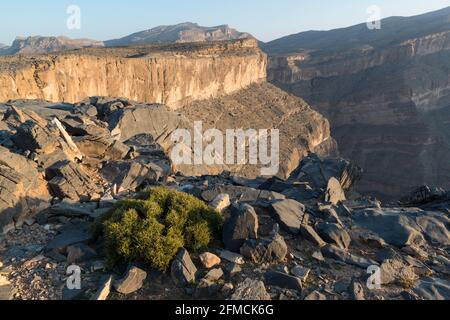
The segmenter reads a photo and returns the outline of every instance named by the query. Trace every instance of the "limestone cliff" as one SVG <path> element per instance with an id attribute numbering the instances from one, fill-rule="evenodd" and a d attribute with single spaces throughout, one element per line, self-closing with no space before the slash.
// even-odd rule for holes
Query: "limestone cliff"
<path id="1" fill-rule="evenodd" d="M 266 80 L 266 56 L 258 49 L 256 40 L 247 39 L 237 41 L 203 44 L 185 44 L 158 46 L 147 46 L 128 48 L 100 49 L 86 49 L 50 55 L 4 57 L 0 59 L 0 102 L 12 99 L 42 99 L 53 102 L 77 102 L 89 96 L 117 96 L 149 103 L 163 103 L 175 109 L 187 103 L 201 99 L 206 99 L 232 93 L 248 86 Z"/>
<path id="2" fill-rule="evenodd" d="M 427 184 L 449 187 L 450 132 L 448 128 L 450 100 L 450 67 L 448 63 L 450 56 L 450 8 L 436 12 L 409 18 L 392 18 L 382 21 L 382 30 L 368 30 L 365 25 L 311 34 L 301 34 L 266 45 L 266 50 L 272 54 L 269 59 L 268 76 L 269 80 L 280 87 L 301 97 L 326 116 L 331 122 L 333 135 L 337 140 L 343 156 L 351 159 L 366 170 L 359 187 L 361 191 L 388 199 L 395 198 L 418 185 Z"/>

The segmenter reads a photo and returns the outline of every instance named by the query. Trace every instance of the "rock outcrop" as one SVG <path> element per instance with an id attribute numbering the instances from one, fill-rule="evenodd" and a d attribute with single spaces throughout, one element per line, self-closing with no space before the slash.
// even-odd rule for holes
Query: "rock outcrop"
<path id="1" fill-rule="evenodd" d="M 266 56 L 258 49 L 256 40 L 246 39 L 236 41 L 201 44 L 185 44 L 128 48 L 94 49 L 86 49 L 53 55 L 27 56 L 10 56 L 0 58 L 0 102 L 12 99 L 41 99 L 53 102 L 78 102 L 90 96 L 105 96 L 122 97 L 141 102 L 166 104 L 174 110 L 192 101 L 211 98 L 233 93 L 250 85 L 264 81 L 266 77 Z"/>
<path id="2" fill-rule="evenodd" d="M 326 32 L 308 32 L 286 37 L 264 45 L 264 50 L 270 54 L 268 72 L 268 80 L 282 88 L 303 98 L 314 108 L 326 116 L 331 122 L 333 136 L 338 142 L 342 155 L 352 160 L 366 171 L 358 190 L 386 199 L 396 199 L 405 192 L 419 185 L 426 184 L 449 187 L 449 163 L 445 160 L 450 157 L 449 132 L 447 124 L 449 118 L 448 109 L 450 102 L 450 85 L 448 61 L 450 57 L 450 32 L 449 23 L 450 8 L 411 18 L 389 18 L 381 21 L 382 30 L 369 30 L 365 24 Z"/>

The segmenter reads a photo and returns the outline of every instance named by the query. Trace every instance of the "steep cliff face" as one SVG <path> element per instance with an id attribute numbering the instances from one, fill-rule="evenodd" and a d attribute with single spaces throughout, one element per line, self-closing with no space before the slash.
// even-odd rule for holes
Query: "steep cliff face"
<path id="1" fill-rule="evenodd" d="M 88 49 L 54 55 L 15 57 L 5 57 L 0 59 L 0 102 L 12 99 L 42 99 L 53 102 L 61 101 L 74 103 L 90 96 L 119 96 L 138 101 L 150 103 L 163 103 L 174 109 L 192 101 L 229 94 L 266 79 L 266 56 L 258 49 L 256 40 L 248 40 L 197 45 L 193 44 L 183 45 L 153 46 L 115 49 Z"/>
<path id="2" fill-rule="evenodd" d="M 280 87 L 302 97 L 331 121 L 333 135 L 337 140 L 343 156 L 350 158 L 366 170 L 359 187 L 361 191 L 388 199 L 394 199 L 411 188 L 423 184 L 450 187 L 450 163 L 445 160 L 450 158 L 450 132 L 448 125 L 450 110 L 450 67 L 448 63 L 450 56 L 450 8 L 430 14 L 409 18 L 391 18 L 382 22 L 382 29 L 372 31 L 362 26 L 314 34 L 321 39 L 311 40 L 311 36 L 302 35 L 274 44 L 269 44 L 266 49 L 269 53 L 277 48 L 269 59 L 268 76 L 269 80 Z M 286 47 L 286 52 L 282 53 L 279 46 L 284 42 L 291 43 L 295 42 L 295 46 Z"/>

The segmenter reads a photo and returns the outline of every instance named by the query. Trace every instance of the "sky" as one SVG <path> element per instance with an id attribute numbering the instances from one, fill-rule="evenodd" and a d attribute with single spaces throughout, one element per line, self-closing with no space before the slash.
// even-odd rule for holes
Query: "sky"
<path id="1" fill-rule="evenodd" d="M 291 34 L 309 30 L 326 30 L 353 25 L 367 21 L 370 15 L 366 10 L 373 5 L 377 5 L 381 10 L 382 18 L 392 16 L 410 16 L 440 9 L 450 5 L 450 0 L 296 0 L 126 0 L 1 0 L 0 7 L 1 26 L 0 33 L 0 43 L 10 44 L 18 36 L 29 36 L 33 35 L 54 36 L 64 35 L 73 38 L 89 38 L 99 40 L 109 40 L 161 25 L 169 25 L 184 22 L 194 22 L 206 26 L 213 26 L 227 24 L 243 32 L 249 32 L 262 41 L 268 41 Z M 80 10 L 80 29 L 67 27 L 67 20 L 72 17 L 66 10 L 72 5 L 76 5 Z"/>

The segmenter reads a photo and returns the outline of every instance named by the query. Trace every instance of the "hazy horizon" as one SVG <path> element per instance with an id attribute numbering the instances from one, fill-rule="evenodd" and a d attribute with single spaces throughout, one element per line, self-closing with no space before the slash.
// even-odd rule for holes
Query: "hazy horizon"
<path id="1" fill-rule="evenodd" d="M 292 34 L 310 30 L 327 30 L 346 27 L 367 21 L 370 15 L 366 10 L 372 5 L 377 5 L 381 10 L 381 19 L 393 16 L 412 16 L 441 9 L 450 5 L 447 0 L 431 0 L 426 2 L 419 0 L 403 0 L 393 3 L 387 0 L 377 1 L 363 0 L 359 1 L 343 0 L 338 4 L 328 0 L 318 0 L 313 3 L 297 0 L 284 0 L 276 2 L 261 0 L 248 0 L 243 3 L 233 0 L 223 3 L 204 0 L 194 0 L 187 3 L 179 0 L 159 1 L 134 0 L 134 6 L 125 1 L 110 2 L 99 0 L 94 3 L 86 0 L 72 1 L 60 1 L 60 3 L 50 0 L 33 1 L 29 0 L 18 0 L 13 3 L 2 4 L 1 16 L 4 24 L 9 27 L 0 31 L 0 42 L 9 46 L 16 37 L 41 36 L 65 36 L 71 38 L 86 38 L 103 41 L 122 37 L 133 33 L 163 25 L 171 25 L 187 22 L 191 22 L 210 27 L 226 24 L 242 32 L 248 32 L 260 40 L 266 42 Z M 77 30 L 68 30 L 66 23 L 69 16 L 66 9 L 71 5 L 77 5 L 81 10 L 81 28 Z"/>

